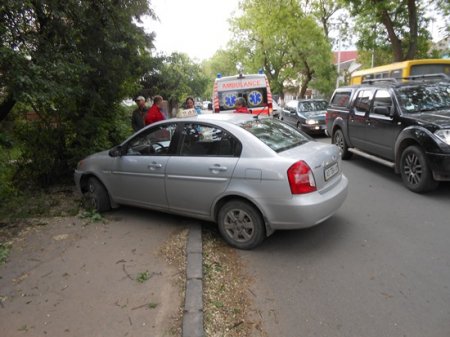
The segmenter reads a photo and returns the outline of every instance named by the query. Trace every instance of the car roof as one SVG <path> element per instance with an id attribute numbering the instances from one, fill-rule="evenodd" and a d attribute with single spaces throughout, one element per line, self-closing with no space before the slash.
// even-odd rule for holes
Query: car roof
<path id="1" fill-rule="evenodd" d="M 257 119 L 265 119 L 270 117 L 265 115 L 263 116 L 259 116 L 251 114 L 233 113 L 212 113 L 206 114 L 200 114 L 196 116 L 183 118 L 171 118 L 170 121 L 186 121 L 193 122 L 198 121 L 209 122 L 207 121 L 214 122 L 228 122 L 234 124 L 238 124 Z"/>

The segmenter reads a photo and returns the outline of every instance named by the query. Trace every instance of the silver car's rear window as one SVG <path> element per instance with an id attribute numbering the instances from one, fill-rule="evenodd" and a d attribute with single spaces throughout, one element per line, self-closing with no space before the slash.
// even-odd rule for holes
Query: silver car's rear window
<path id="1" fill-rule="evenodd" d="M 311 140 L 309 137 L 298 130 L 286 124 L 274 119 L 257 119 L 240 124 L 240 126 L 255 136 L 261 141 L 273 150 L 278 153 L 303 144 Z"/>

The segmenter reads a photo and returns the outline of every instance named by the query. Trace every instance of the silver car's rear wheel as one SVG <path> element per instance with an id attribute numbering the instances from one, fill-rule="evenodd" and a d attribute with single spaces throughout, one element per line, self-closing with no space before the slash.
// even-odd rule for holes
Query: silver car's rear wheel
<path id="1" fill-rule="evenodd" d="M 224 239 L 231 245 L 240 249 L 252 249 L 261 243 L 265 237 L 265 231 L 262 217 L 258 210 L 246 202 L 236 200 L 226 203 L 220 210 L 218 216 L 218 224 L 219 230 Z"/>

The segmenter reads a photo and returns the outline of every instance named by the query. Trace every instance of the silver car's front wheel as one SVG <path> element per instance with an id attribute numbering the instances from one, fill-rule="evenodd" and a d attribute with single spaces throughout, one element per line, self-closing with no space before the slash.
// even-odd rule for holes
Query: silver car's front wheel
<path id="1" fill-rule="evenodd" d="M 264 240 L 265 236 L 264 224 L 260 213 L 251 205 L 243 201 L 236 200 L 226 203 L 220 210 L 218 216 L 218 222 L 220 233 L 229 244 L 240 249 L 251 249 L 257 246 Z"/>
<path id="2" fill-rule="evenodd" d="M 88 207 L 99 212 L 106 211 L 110 209 L 110 202 L 108 193 L 102 183 L 97 179 L 93 177 L 89 177 L 87 184 L 87 189 L 84 193 L 84 196 L 87 206 Z"/>

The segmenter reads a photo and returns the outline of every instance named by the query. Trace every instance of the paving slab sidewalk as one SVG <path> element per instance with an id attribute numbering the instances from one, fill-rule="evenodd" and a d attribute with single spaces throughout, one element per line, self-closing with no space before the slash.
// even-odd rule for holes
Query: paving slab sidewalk
<path id="1" fill-rule="evenodd" d="M 174 323 L 184 302 L 175 281 L 179 272 L 159 255 L 160 246 L 176 231 L 182 230 L 181 218 L 133 209 L 114 212 L 112 217 L 105 223 L 93 223 L 83 226 L 84 220 L 75 217 L 57 219 L 46 225 L 33 229 L 14 244 L 8 263 L 0 266 L 0 329 L 2 337 L 33 336 L 173 336 Z M 143 282 L 137 282 L 140 275 Z"/>

